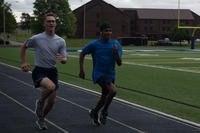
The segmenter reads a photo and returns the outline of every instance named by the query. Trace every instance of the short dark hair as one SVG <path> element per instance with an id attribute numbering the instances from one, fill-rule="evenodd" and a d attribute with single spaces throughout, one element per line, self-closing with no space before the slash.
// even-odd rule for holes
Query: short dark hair
<path id="1" fill-rule="evenodd" d="M 54 12 L 50 12 L 45 14 L 45 20 L 46 18 L 46 17 L 51 16 L 52 16 L 56 19 L 57 18 L 56 14 L 52 13 Z"/>
<path id="2" fill-rule="evenodd" d="M 103 22 L 100 27 L 100 31 L 103 31 L 104 29 L 111 28 L 111 24 L 108 22 Z"/>

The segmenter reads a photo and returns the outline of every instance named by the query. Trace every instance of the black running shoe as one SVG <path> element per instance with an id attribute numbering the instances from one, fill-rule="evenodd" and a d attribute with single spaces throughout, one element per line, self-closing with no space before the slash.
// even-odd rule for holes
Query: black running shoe
<path id="1" fill-rule="evenodd" d="M 94 112 L 94 109 L 93 109 L 89 111 L 89 114 L 92 120 L 93 120 L 93 124 L 96 125 L 100 125 L 98 114 L 95 110 Z"/>
<path id="2" fill-rule="evenodd" d="M 108 113 L 106 111 L 102 111 L 100 116 L 100 120 L 101 124 L 105 125 L 107 120 Z"/>

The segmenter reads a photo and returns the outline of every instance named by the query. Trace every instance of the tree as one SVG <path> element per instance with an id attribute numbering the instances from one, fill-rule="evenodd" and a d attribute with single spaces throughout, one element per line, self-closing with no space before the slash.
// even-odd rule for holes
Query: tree
<path id="1" fill-rule="evenodd" d="M 21 29 L 25 30 L 29 30 L 28 31 L 29 34 L 31 23 L 31 18 L 29 14 L 27 13 L 22 13 L 21 17 L 20 24 Z"/>
<path id="2" fill-rule="evenodd" d="M 179 41 L 180 43 L 181 46 L 181 41 L 184 40 L 190 41 L 189 40 L 191 39 L 191 35 L 188 29 L 180 29 L 176 28 L 172 30 L 170 34 L 170 38 L 175 41 Z"/>
<path id="3" fill-rule="evenodd" d="M 3 1 L 0 1 L 0 6 L 1 4 L 0 11 L 0 19 L 1 17 L 0 22 L 0 33 L 3 33 L 4 31 L 4 25 L 3 14 L 3 10 L 5 10 L 5 27 L 6 33 L 10 33 L 14 32 L 14 31 L 17 27 L 17 23 L 15 18 L 10 7 L 12 5 L 8 3 L 3 3 Z"/>
<path id="4" fill-rule="evenodd" d="M 34 3 L 34 16 L 35 18 L 33 22 L 32 29 L 33 32 L 36 33 L 42 32 L 44 29 L 43 25 L 44 21 L 43 22 L 45 13 L 50 12 L 52 12 L 56 14 L 57 16 L 57 26 L 56 33 L 62 36 L 62 35 L 66 35 L 68 37 L 73 37 L 75 33 L 76 29 L 76 24 L 75 26 L 76 20 L 76 19 L 69 6 L 68 0 L 46 0 L 49 2 L 45 2 L 44 0 L 36 0 Z"/>

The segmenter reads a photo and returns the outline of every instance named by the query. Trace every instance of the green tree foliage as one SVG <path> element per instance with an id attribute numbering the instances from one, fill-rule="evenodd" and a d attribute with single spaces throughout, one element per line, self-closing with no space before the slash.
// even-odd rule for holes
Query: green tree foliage
<path id="1" fill-rule="evenodd" d="M 10 7 L 12 5 L 8 3 L 4 3 L 3 5 L 3 0 L 1 0 L 0 3 L 1 7 L 0 5 L 0 19 L 1 17 L 0 22 L 0 33 L 3 33 L 4 31 L 4 23 L 3 14 L 3 10 L 5 10 L 5 29 L 6 33 L 10 33 L 14 32 L 17 27 L 17 23 L 15 18 Z"/>
<path id="2" fill-rule="evenodd" d="M 45 2 L 45 0 L 37 0 L 34 3 L 34 16 L 35 18 L 33 22 L 32 29 L 33 32 L 36 33 L 42 32 L 44 29 L 43 24 L 44 26 L 44 17 L 45 13 L 50 12 L 52 12 L 56 14 L 57 16 L 57 27 L 56 32 L 57 34 L 62 36 L 64 35 L 70 38 L 71 37 L 73 37 L 76 31 L 76 27 L 75 22 L 76 24 L 76 19 L 69 6 L 68 0 L 46 0 L 48 2 Z"/>
<path id="3" fill-rule="evenodd" d="M 21 16 L 20 24 L 20 28 L 24 30 L 28 30 L 29 33 L 30 30 L 31 22 L 31 18 L 29 14 L 27 13 L 22 13 Z"/>
<path id="4" fill-rule="evenodd" d="M 191 34 L 188 29 L 180 29 L 176 28 L 172 30 L 170 34 L 170 38 L 174 41 L 179 41 L 180 43 L 181 46 L 181 41 L 184 40 L 185 40 L 189 41 L 191 38 Z"/>

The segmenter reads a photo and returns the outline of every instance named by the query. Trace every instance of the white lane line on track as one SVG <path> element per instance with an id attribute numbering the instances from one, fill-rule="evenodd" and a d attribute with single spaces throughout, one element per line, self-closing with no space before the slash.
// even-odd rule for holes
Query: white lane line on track
<path id="1" fill-rule="evenodd" d="M 118 124 L 130 129 L 139 133 L 145 133 L 145 132 L 133 127 L 122 122 L 116 120 L 110 117 L 108 117 L 108 119 Z M 82 109 L 89 111 L 89 109 L 85 107 L 71 101 L 57 95 L 56 97 L 61 100 L 69 103 Z M 11 79 L 21 83 L 29 87 L 34 88 L 34 86 L 23 81 L 16 78 L 12 76 L 6 75 L 8 74 L 1 73 L 1 75 L 3 75 Z M 37 89 L 40 91 L 41 91 L 38 87 Z"/>
<path id="2" fill-rule="evenodd" d="M 14 102 L 27 110 L 34 114 L 35 114 L 35 112 L 21 103 L 15 99 L 11 97 L 5 93 L 0 90 L 0 94 L 1 94 Z M 56 127 L 56 128 L 64 133 L 69 133 L 69 132 L 59 126 L 47 119 L 44 119 L 53 126 Z"/>
<path id="3" fill-rule="evenodd" d="M 128 128 L 134 131 L 137 131 L 139 133 L 145 133 L 145 132 L 133 127 L 122 122 L 116 120 L 110 117 L 107 117 L 108 119 L 118 124 Z M 73 102 L 66 99 L 62 97 L 57 96 L 57 98 L 61 99 L 62 100 L 72 104 L 73 105 L 77 106 L 82 109 L 89 111 L 89 109 L 85 107 Z"/>
<path id="4" fill-rule="evenodd" d="M 176 122 L 181 123 L 181 124 L 189 126 L 194 128 L 200 130 L 200 124 L 187 120 L 181 118 L 168 114 L 162 112 L 146 107 L 133 103 L 129 102 L 125 100 L 121 99 L 115 97 L 114 99 L 115 99 L 117 103 L 118 102 L 125 105 L 130 107 L 133 108 L 143 111 L 148 113 L 153 114 L 160 117 Z M 92 94 L 98 96 L 100 95 L 100 93 L 95 91 L 84 88 L 73 84 L 68 83 L 61 81 L 60 82 L 64 84 L 69 85 L 87 93 Z M 0 64 L 11 67 L 12 68 L 14 68 L 20 70 L 20 68 L 6 64 L 0 62 Z M 29 86 L 26 82 L 23 83 L 26 84 Z M 33 87 L 31 84 L 30 86 Z"/>
<path id="5" fill-rule="evenodd" d="M 133 103 L 129 102 L 125 100 L 114 97 L 116 103 L 117 102 L 126 106 L 130 106 L 129 107 L 137 109 L 142 111 L 145 112 L 161 117 L 175 122 L 181 123 L 181 124 L 189 126 L 200 130 L 200 124 L 190 121 L 167 114 L 153 109 L 149 108 Z M 61 83 L 74 87 L 76 89 L 78 89 L 87 93 L 92 94 L 96 96 L 100 96 L 100 93 L 95 91 L 91 90 L 75 85 L 61 81 L 60 81 Z"/>

